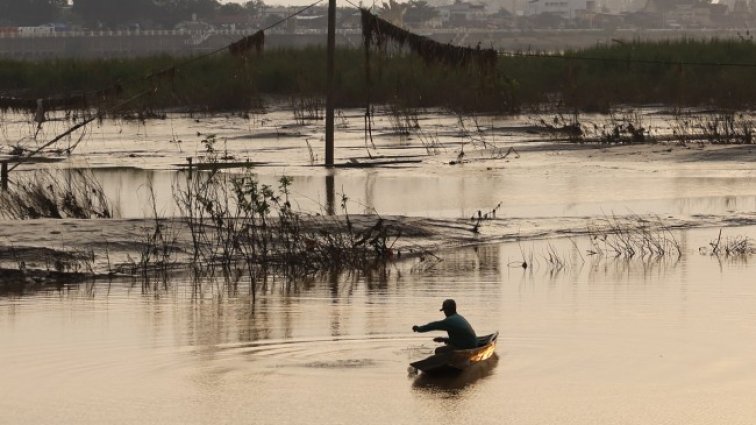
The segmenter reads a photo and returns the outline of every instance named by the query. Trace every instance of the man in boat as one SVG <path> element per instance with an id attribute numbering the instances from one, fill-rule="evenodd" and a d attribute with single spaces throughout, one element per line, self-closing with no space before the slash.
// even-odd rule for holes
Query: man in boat
<path id="1" fill-rule="evenodd" d="M 452 299 L 446 299 L 443 303 L 440 311 L 443 311 L 446 317 L 442 320 L 429 323 L 420 327 L 416 325 L 412 327 L 412 331 L 422 333 L 435 330 L 442 330 L 448 333 L 448 338 L 440 337 L 434 338 L 434 342 L 442 342 L 447 345 L 436 349 L 437 354 L 443 352 L 458 349 L 468 349 L 477 347 L 477 338 L 474 330 L 467 320 L 456 312 L 456 302 Z"/>

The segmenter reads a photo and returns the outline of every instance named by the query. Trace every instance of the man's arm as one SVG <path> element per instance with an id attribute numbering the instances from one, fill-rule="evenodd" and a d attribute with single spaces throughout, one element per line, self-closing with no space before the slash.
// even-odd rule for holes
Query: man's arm
<path id="1" fill-rule="evenodd" d="M 416 325 L 412 328 L 414 332 L 418 332 L 422 333 L 431 331 L 436 330 L 447 330 L 445 319 L 440 321 L 431 322 L 425 325 L 421 326 Z"/>

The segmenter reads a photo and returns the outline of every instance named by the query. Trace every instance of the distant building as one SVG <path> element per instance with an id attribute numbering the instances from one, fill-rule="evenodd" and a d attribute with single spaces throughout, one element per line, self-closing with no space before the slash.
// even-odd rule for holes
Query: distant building
<path id="1" fill-rule="evenodd" d="M 241 14 L 237 15 L 218 15 L 208 19 L 208 21 L 213 27 L 222 29 L 237 30 L 253 28 L 258 27 L 258 20 L 256 17 L 246 14 Z"/>
<path id="2" fill-rule="evenodd" d="M 294 17 L 296 29 L 301 30 L 319 30 L 327 28 L 327 15 L 315 15 L 301 16 L 302 15 Z"/>
<path id="3" fill-rule="evenodd" d="M 29 36 L 33 37 L 40 36 L 49 36 L 55 34 L 55 27 L 48 25 L 43 26 L 23 27 L 18 27 L 18 31 L 17 31 L 20 36 Z"/>
<path id="4" fill-rule="evenodd" d="M 752 11 L 750 3 L 745 0 L 736 0 L 732 6 L 733 14 L 740 16 L 745 15 L 751 15 Z"/>
<path id="5" fill-rule="evenodd" d="M 567 19 L 574 19 L 578 14 L 578 12 L 589 11 L 595 9 L 595 0 L 532 0 L 528 2 L 526 13 L 529 16 L 545 14 L 557 16 Z"/>
<path id="6" fill-rule="evenodd" d="M 626 22 L 626 14 L 599 12 L 592 10 L 577 10 L 575 13 L 575 20 L 579 28 L 617 28 Z"/>
<path id="7" fill-rule="evenodd" d="M 473 3 L 460 0 L 456 0 L 453 4 L 444 6 L 437 7 L 438 17 L 444 26 L 457 27 L 487 21 L 487 14 L 485 5 L 481 3 Z"/>
<path id="8" fill-rule="evenodd" d="M 671 28 L 705 28 L 716 27 L 719 23 L 723 21 L 728 9 L 727 4 L 711 3 L 705 1 L 687 0 L 649 0 L 643 10 L 644 12 L 661 16 L 662 25 Z"/>
<path id="9" fill-rule="evenodd" d="M 212 25 L 202 21 L 193 20 L 191 21 L 187 21 L 181 22 L 175 26 L 175 30 L 183 30 L 189 32 L 205 32 L 209 31 L 213 29 Z"/>
<path id="10" fill-rule="evenodd" d="M 286 17 L 295 12 L 299 8 L 286 6 L 267 6 L 262 10 L 261 17 L 261 25 L 264 27 L 270 26 L 274 24 L 279 23 Z M 295 31 L 297 24 L 294 19 L 287 19 L 282 24 L 272 28 L 270 32 L 290 33 Z"/>

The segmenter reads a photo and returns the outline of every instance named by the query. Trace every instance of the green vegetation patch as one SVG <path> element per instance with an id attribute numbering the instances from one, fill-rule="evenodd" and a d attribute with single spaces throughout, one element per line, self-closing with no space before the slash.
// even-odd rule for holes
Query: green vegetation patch
<path id="1" fill-rule="evenodd" d="M 700 106 L 739 109 L 751 108 L 756 97 L 756 84 L 750 76 L 756 69 L 756 44 L 748 40 L 713 40 L 707 41 L 682 40 L 657 42 L 626 42 L 551 55 L 523 54 L 499 56 L 494 72 L 484 72 L 472 66 L 458 67 L 430 64 L 402 49 L 371 52 L 369 85 L 366 71 L 365 52 L 361 49 L 338 49 L 336 59 L 337 106 L 342 107 L 363 106 L 367 103 L 391 103 L 409 107 L 442 107 L 457 111 L 487 111 L 510 112 L 538 109 L 566 109 L 580 111 L 606 111 L 613 106 L 660 104 L 683 107 Z M 286 98 L 314 98 L 325 94 L 326 53 L 324 48 L 311 47 L 300 49 L 279 49 L 244 58 L 235 58 L 225 54 L 190 62 L 165 56 L 146 58 L 110 60 L 59 60 L 39 62 L 0 61 L 0 96 L 31 99 L 50 97 L 86 98 L 86 102 L 60 103 L 71 109 L 104 106 L 146 90 L 151 92 L 134 105 L 135 109 L 173 109 L 201 111 L 248 110 L 260 105 L 260 100 L 270 96 Z M 160 70 L 170 69 L 177 64 L 177 69 L 158 78 L 145 78 Z"/>

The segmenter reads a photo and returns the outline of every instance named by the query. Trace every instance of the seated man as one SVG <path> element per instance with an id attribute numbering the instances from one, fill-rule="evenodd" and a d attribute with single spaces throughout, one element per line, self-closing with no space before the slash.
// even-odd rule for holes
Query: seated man
<path id="1" fill-rule="evenodd" d="M 452 299 L 448 299 L 443 302 L 441 310 L 445 313 L 446 318 L 442 320 L 429 323 L 422 326 L 413 326 L 412 330 L 415 332 L 426 332 L 434 330 L 443 330 L 448 332 L 448 338 L 434 338 L 434 341 L 447 343 L 447 347 L 439 347 L 436 351 L 437 354 L 444 351 L 459 349 L 468 349 L 477 347 L 477 338 L 474 330 L 465 318 L 456 312 L 456 302 Z"/>

